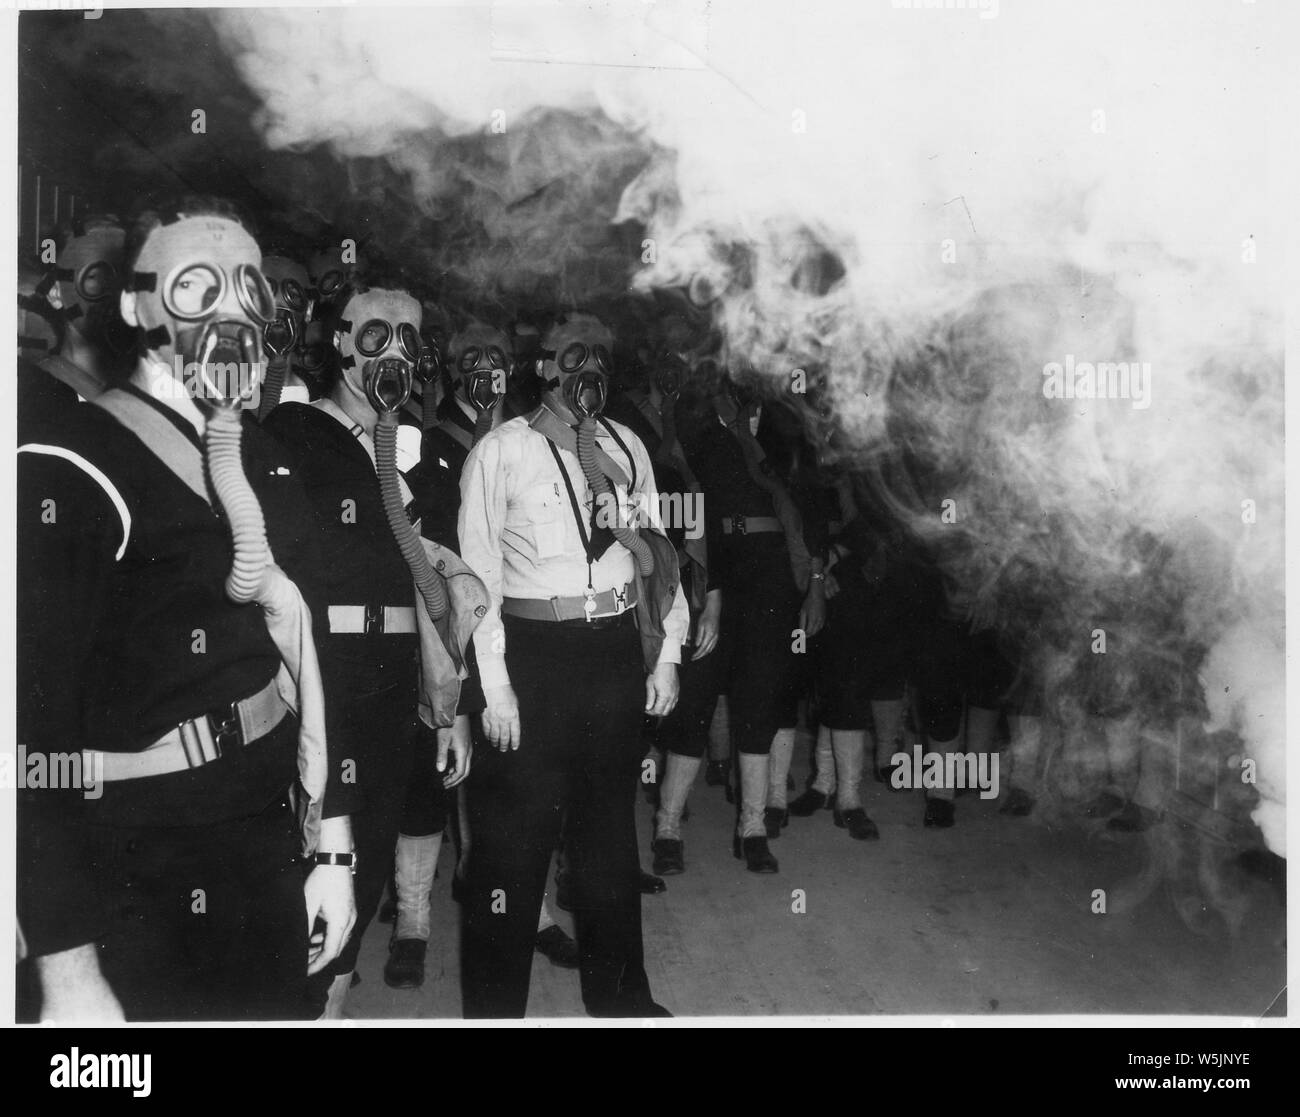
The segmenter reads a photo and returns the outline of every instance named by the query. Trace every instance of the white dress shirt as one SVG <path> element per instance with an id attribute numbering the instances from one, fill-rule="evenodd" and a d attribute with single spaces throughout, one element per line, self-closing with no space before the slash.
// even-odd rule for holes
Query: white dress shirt
<path id="1" fill-rule="evenodd" d="M 508 684 L 501 607 L 503 597 L 541 599 L 584 594 L 590 584 L 587 557 L 569 496 L 546 437 L 529 426 L 527 416 L 508 421 L 482 438 L 469 454 L 462 471 L 459 537 L 462 558 L 485 584 L 492 600 L 490 612 L 473 636 L 482 685 L 486 688 Z M 610 422 L 631 454 L 631 460 L 602 426 L 598 427 L 597 443 L 635 483 L 615 488 L 619 505 L 634 523 L 633 508 L 657 527 L 661 527 L 659 498 L 648 453 L 638 437 L 626 427 Z M 635 559 L 617 540 L 590 567 L 590 583 L 596 593 L 623 587 L 635 579 Z M 688 605 L 680 586 L 665 622 L 665 638 L 659 663 L 680 663 L 681 646 L 689 625 Z M 584 519 L 584 530 L 590 530 L 593 495 L 575 454 L 560 447 L 558 451 Z"/>

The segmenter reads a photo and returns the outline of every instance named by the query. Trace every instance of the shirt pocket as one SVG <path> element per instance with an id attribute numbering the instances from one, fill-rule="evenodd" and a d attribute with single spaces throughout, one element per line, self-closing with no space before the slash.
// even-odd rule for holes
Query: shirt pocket
<path id="1" fill-rule="evenodd" d="M 539 559 L 553 558 L 565 552 L 565 530 L 564 515 L 571 514 L 567 506 L 567 498 L 560 490 L 560 482 L 536 482 L 526 487 L 518 500 L 515 511 L 517 519 L 516 532 L 529 543 Z"/>

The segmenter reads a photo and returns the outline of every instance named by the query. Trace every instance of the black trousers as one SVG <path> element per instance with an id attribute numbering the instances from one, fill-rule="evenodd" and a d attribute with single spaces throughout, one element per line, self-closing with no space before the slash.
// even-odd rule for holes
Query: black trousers
<path id="1" fill-rule="evenodd" d="M 376 914 L 392 868 L 394 850 L 411 773 L 418 750 L 436 748 L 434 732 L 417 721 L 413 688 L 404 684 L 350 697 L 330 739 L 330 763 L 353 762 L 349 775 L 358 789 L 360 806 L 350 815 L 358 865 L 354 880 L 356 922 L 349 939 L 335 961 L 311 979 L 314 995 L 322 999 L 334 977 L 353 972 L 364 934 Z"/>
<path id="2" fill-rule="evenodd" d="M 802 598 L 794 582 L 784 538 L 774 533 L 749 537 L 729 550 L 718 645 L 713 654 L 719 658 L 716 668 L 722 678 L 721 689 L 728 697 L 733 752 L 768 755 L 776 730 L 796 724 L 796 704 L 804 666 L 792 647 Z"/>
<path id="3" fill-rule="evenodd" d="M 550 862 L 565 819 L 566 854 L 573 887 L 583 1002 L 592 1016 L 640 1016 L 650 998 L 643 957 L 635 808 L 641 757 L 645 678 L 640 640 L 632 614 L 597 627 L 583 621 L 555 623 L 505 618 L 507 665 L 520 708 L 521 740 L 518 750 L 505 753 L 486 747 L 477 753 L 468 785 L 468 810 L 474 842 L 463 909 L 462 972 L 464 1015 L 469 1018 L 519 1018 L 526 1012 L 537 922 Z"/>
<path id="4" fill-rule="evenodd" d="M 254 817 L 193 826 L 100 828 L 102 882 L 112 927 L 99 943 L 100 967 L 131 1021 L 215 1021 L 310 1019 L 320 1011 L 307 997 L 307 931 L 300 843 L 293 811 L 281 800 Z"/>

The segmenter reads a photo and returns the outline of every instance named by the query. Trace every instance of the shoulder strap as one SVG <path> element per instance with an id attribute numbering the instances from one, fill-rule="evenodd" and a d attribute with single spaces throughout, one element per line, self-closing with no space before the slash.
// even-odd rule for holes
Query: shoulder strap
<path id="1" fill-rule="evenodd" d="M 102 409 L 130 431 L 176 476 L 211 507 L 213 502 L 208 490 L 202 454 L 197 447 L 180 433 L 174 425 L 147 403 L 133 395 L 120 389 L 110 389 L 91 402 Z"/>
<path id="2" fill-rule="evenodd" d="M 310 406 L 333 418 L 353 436 L 366 452 L 374 466 L 376 462 L 374 443 L 361 426 L 353 421 L 333 400 L 327 397 L 323 397 L 312 402 Z M 398 470 L 398 482 L 404 506 L 409 509 L 414 499 L 404 476 Z"/>
<path id="3" fill-rule="evenodd" d="M 468 452 L 472 447 L 472 436 L 456 423 L 450 420 L 444 420 L 435 428 L 446 434 Z"/>

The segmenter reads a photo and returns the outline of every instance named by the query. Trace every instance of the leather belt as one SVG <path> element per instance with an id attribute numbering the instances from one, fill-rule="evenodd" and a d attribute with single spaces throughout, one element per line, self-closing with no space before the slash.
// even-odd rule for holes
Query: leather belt
<path id="1" fill-rule="evenodd" d="M 82 750 L 83 771 L 98 773 L 98 778 L 108 782 L 134 779 L 167 774 L 200 767 L 221 757 L 226 751 L 251 744 L 264 737 L 281 722 L 289 711 L 273 680 L 260 691 L 219 711 L 182 723 L 141 752 L 129 753 Z"/>
<path id="2" fill-rule="evenodd" d="M 634 581 L 619 589 L 612 589 L 599 592 L 589 597 L 585 595 L 557 597 L 547 599 L 503 598 L 501 610 L 503 614 L 531 620 L 551 621 L 594 620 L 619 616 L 634 608 L 638 602 L 637 586 Z"/>
<path id="3" fill-rule="evenodd" d="M 411 634 L 418 632 L 414 607 L 409 606 L 337 605 L 330 605 L 327 610 L 330 634 Z"/>
<path id="4" fill-rule="evenodd" d="M 722 529 L 724 534 L 737 534 L 744 535 L 762 533 L 784 532 L 783 524 L 778 518 L 769 516 L 731 516 L 722 518 Z"/>

